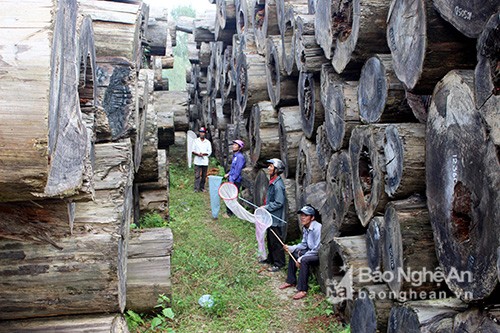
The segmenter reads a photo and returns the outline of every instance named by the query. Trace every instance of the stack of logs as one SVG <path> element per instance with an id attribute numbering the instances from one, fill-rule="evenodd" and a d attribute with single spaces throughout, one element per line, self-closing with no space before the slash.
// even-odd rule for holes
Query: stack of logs
<path id="1" fill-rule="evenodd" d="M 318 280 L 338 313 L 350 322 L 352 332 L 444 332 L 457 331 L 498 332 L 500 316 L 493 303 L 498 302 L 500 268 L 500 91 L 499 68 L 500 54 L 500 6 L 497 1 L 432 0 L 345 0 L 216 0 L 213 12 L 195 20 L 178 20 L 177 29 L 192 34 L 190 49 L 191 71 L 187 77 L 189 95 L 189 129 L 208 127 L 218 161 L 228 169 L 230 163 L 232 139 L 243 139 L 248 147 L 242 194 L 259 206 L 268 183 L 265 160 L 278 156 L 284 161 L 288 203 L 288 241 L 300 237 L 295 211 L 298 206 L 309 202 L 321 211 L 323 223 Z M 425 282 L 375 278 L 408 271 L 425 274 Z M 433 280 L 440 273 L 445 282 Z"/>
<path id="2" fill-rule="evenodd" d="M 140 312 L 152 310 L 160 293 L 170 294 L 170 255 L 173 239 L 169 229 L 129 232 L 130 226 L 143 212 L 158 212 L 168 219 L 168 147 L 173 143 L 174 125 L 185 131 L 188 108 L 175 110 L 161 104 L 169 83 L 162 77 L 162 69 L 173 65 L 172 46 L 175 42 L 169 34 L 167 16 L 160 12 L 150 14 L 149 7 L 140 0 L 123 2 L 86 0 L 70 0 L 23 2 L 8 0 L 0 3 L 0 9 L 10 16 L 2 18 L 0 49 L 1 66 L 0 119 L 0 332 L 29 331 L 104 332 L 128 332 L 123 313 L 125 308 Z M 158 126 L 164 118 L 172 121 L 159 130 Z"/>

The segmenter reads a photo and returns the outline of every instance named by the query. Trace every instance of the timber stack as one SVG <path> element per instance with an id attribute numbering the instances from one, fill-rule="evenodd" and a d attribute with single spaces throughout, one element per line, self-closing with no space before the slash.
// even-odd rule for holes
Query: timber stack
<path id="1" fill-rule="evenodd" d="M 498 1 L 364 0 L 341 1 L 323 0 L 216 0 L 213 18 L 177 24 L 178 30 L 194 34 L 189 50 L 197 50 L 187 82 L 189 89 L 189 130 L 207 127 L 220 164 L 228 167 L 228 149 L 235 138 L 244 139 L 248 147 L 242 194 L 257 204 L 262 202 L 268 182 L 264 169 L 268 158 L 281 157 L 287 167 L 284 173 L 289 208 L 311 202 L 322 213 L 323 223 L 318 280 L 338 314 L 350 323 L 352 332 L 464 331 L 500 330 L 496 296 L 499 292 L 500 200 L 500 81 L 498 77 L 500 34 L 500 6 Z M 288 240 L 300 238 L 300 230 L 294 210 L 288 209 Z M 412 281 L 411 271 L 427 280 Z"/>
<path id="2" fill-rule="evenodd" d="M 46 331 L 87 332 L 90 326 L 95 332 L 129 332 L 123 315 L 124 310 L 151 311 L 159 294 L 170 294 L 170 255 L 173 239 L 169 228 L 152 233 L 144 231 L 130 233 L 131 224 L 138 223 L 140 214 L 154 211 L 168 218 L 168 146 L 173 143 L 174 125 L 185 131 L 188 113 L 187 102 L 176 109 L 158 105 L 156 94 L 168 87 L 161 74 L 162 69 L 173 65 L 172 46 L 174 42 L 170 33 L 167 15 L 159 10 L 150 15 L 149 6 L 139 0 L 126 2 L 83 0 L 42 1 L 28 4 L 9 0 L 2 3 L 0 9 L 12 16 L 3 23 L 0 56 L 3 60 L 0 97 L 2 108 L 0 116 L 0 268 L 1 332 L 21 331 L 25 332 Z M 138 296 L 137 289 L 149 291 Z"/>

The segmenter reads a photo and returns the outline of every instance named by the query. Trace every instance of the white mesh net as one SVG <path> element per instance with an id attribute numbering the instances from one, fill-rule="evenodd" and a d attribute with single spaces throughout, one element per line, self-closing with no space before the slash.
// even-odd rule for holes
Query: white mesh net
<path id="1" fill-rule="evenodd" d="M 239 218 L 255 224 L 256 230 L 256 237 L 258 245 L 258 249 L 260 257 L 267 257 L 267 253 L 265 247 L 265 236 L 266 230 L 272 225 L 272 215 L 265 209 L 260 207 L 255 210 L 253 214 L 246 210 L 238 201 L 238 188 L 233 184 L 228 182 L 222 184 L 219 188 L 219 195 L 224 201 L 227 207 Z"/>

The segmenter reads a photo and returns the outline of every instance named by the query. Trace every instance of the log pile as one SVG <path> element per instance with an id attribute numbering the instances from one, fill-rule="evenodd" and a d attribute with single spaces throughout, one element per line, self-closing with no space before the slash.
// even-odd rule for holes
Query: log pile
<path id="1" fill-rule="evenodd" d="M 158 293 L 168 293 L 170 289 L 155 290 L 150 280 L 137 278 L 144 269 L 133 269 L 135 260 L 148 262 L 161 255 L 163 260 L 154 269 L 155 275 L 170 283 L 169 250 L 142 257 L 144 244 L 133 241 L 130 255 L 129 246 L 129 227 L 144 212 L 158 212 L 168 218 L 168 158 L 166 149 L 174 142 L 174 125 L 183 130 L 188 128 L 187 101 L 177 110 L 158 107 L 157 90 L 167 88 L 160 71 L 172 61 L 171 46 L 175 43 L 169 34 L 167 17 L 163 11 L 150 16 L 148 5 L 140 1 L 119 2 L 86 0 L 44 1 L 26 4 L 9 0 L 1 4 L 0 8 L 13 17 L 2 25 L 1 57 L 6 65 L 1 79 L 0 144 L 0 267 L 1 331 L 87 331 L 89 327 L 98 332 L 129 332 L 123 314 L 128 301 L 127 288 L 150 288 L 147 305 L 150 310 L 155 306 Z M 158 231 L 162 239 L 169 239 L 171 249 L 172 237 Z M 127 252 L 133 262 L 128 264 Z"/>
<path id="2" fill-rule="evenodd" d="M 478 321 L 489 316 L 498 289 L 499 208 L 500 167 L 498 158 L 500 111 L 498 68 L 498 2 L 409 0 L 377 1 L 235 0 L 236 22 L 231 43 L 225 44 L 215 57 L 230 56 L 230 78 L 224 90 L 234 92 L 221 100 L 226 120 L 221 127 L 212 118 L 202 116 L 215 98 L 201 81 L 213 75 L 209 60 L 202 62 L 205 46 L 198 47 L 200 63 L 194 60 L 189 84 L 198 87 L 190 91 L 189 119 L 193 130 L 203 125 L 211 130 L 212 142 L 227 153 L 228 140 L 243 139 L 250 148 L 249 166 L 244 173 L 243 192 L 252 194 L 257 205 L 262 202 L 267 184 L 267 173 L 261 169 L 265 160 L 275 157 L 284 160 L 288 202 L 297 206 L 311 201 L 320 210 L 323 222 L 318 280 L 341 317 L 351 321 L 351 330 L 358 332 L 410 330 L 401 320 L 408 317 L 408 325 L 420 332 L 436 327 L 480 327 Z M 441 283 L 424 283 L 414 287 L 414 281 L 377 278 L 376 272 L 388 275 L 407 270 L 420 272 L 426 270 L 447 276 Z M 296 215 L 288 209 L 288 230 L 298 237 Z M 422 304 L 432 293 L 447 300 Z M 448 277 L 454 268 L 468 280 Z M 222 14 L 228 1 L 215 4 Z M 217 41 L 214 37 L 203 41 L 209 44 Z M 193 36 L 199 35 L 194 24 Z"/>

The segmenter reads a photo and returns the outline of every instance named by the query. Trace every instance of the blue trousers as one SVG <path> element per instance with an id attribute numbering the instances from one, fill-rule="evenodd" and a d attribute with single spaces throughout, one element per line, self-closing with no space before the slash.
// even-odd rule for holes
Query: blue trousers
<path id="1" fill-rule="evenodd" d="M 295 262 L 291 258 L 289 259 L 287 277 L 286 282 L 292 284 L 296 284 L 298 291 L 308 291 L 308 280 L 311 266 L 319 264 L 319 256 L 308 256 L 301 259 L 299 274 L 297 280 L 297 269 Z M 291 254 L 297 259 L 300 255 L 298 249 Z"/>

